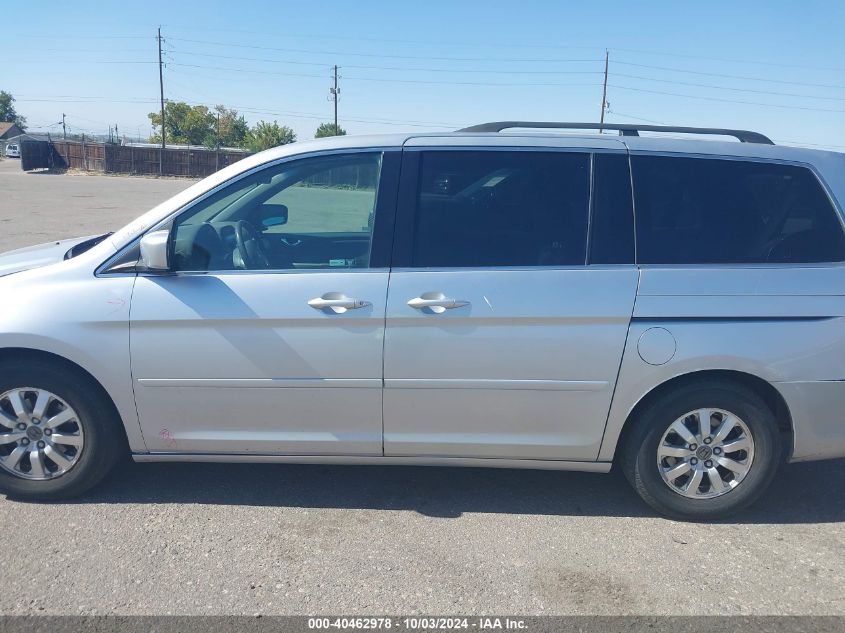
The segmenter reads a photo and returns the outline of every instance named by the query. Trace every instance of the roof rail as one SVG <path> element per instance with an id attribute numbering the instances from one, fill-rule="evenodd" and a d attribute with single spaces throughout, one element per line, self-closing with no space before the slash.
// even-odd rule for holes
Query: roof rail
<path id="1" fill-rule="evenodd" d="M 775 145 L 773 141 L 767 137 L 759 133 L 751 131 L 730 129 L 665 126 L 657 125 L 590 123 L 510 121 L 501 121 L 480 124 L 457 130 L 466 133 L 479 133 L 500 132 L 506 129 L 515 128 L 536 128 L 614 130 L 618 130 L 622 136 L 639 136 L 640 131 L 731 136 L 736 138 L 741 142 Z"/>

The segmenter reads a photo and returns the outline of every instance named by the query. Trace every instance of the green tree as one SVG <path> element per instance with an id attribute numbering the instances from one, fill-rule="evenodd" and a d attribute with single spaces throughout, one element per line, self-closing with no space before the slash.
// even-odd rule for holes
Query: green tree
<path id="1" fill-rule="evenodd" d="M 205 106 L 192 106 L 186 103 L 167 100 L 165 104 L 165 116 L 166 142 L 174 144 L 189 144 L 194 145 L 207 144 L 208 139 L 215 136 L 216 128 L 216 116 Z M 147 114 L 153 126 L 158 129 L 150 138 L 150 142 L 157 143 L 161 141 L 161 116 L 159 112 Z"/>
<path id="2" fill-rule="evenodd" d="M 212 139 L 213 143 L 209 147 L 216 147 L 218 140 L 217 132 L 219 129 L 219 143 L 221 147 L 244 147 L 246 143 L 246 139 L 249 132 L 249 128 L 243 116 L 239 115 L 236 109 L 228 109 L 223 105 L 217 105 L 214 109 L 214 116 L 217 118 L 215 134 Z"/>
<path id="3" fill-rule="evenodd" d="M 251 128 L 246 140 L 247 146 L 254 151 L 259 151 L 286 144 L 296 141 L 296 136 L 293 130 L 286 126 L 280 126 L 275 120 L 271 123 L 263 121 L 259 121 L 256 125 Z"/>
<path id="4" fill-rule="evenodd" d="M 317 129 L 315 134 L 315 138 L 321 138 L 335 136 L 342 136 L 347 134 L 346 130 L 339 126 L 335 127 L 334 123 L 321 123 Z"/>
<path id="5" fill-rule="evenodd" d="M 14 97 L 9 93 L 4 91 L 0 91 L 0 122 L 10 122 L 14 123 L 23 130 L 26 125 L 26 121 L 25 117 L 19 115 L 14 108 Z"/>

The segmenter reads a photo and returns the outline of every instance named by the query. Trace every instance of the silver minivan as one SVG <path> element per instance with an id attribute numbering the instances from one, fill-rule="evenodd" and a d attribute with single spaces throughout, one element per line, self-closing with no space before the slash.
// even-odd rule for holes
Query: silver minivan
<path id="1" fill-rule="evenodd" d="M 760 134 L 745 131 L 605 125 L 621 134 L 567 134 L 529 129 L 598 127 L 587 124 L 502 122 L 441 134 L 342 137 L 292 144 L 251 156 L 194 185 L 113 234 L 24 249 L 0 257 L 0 490 L 16 498 L 55 499 L 83 493 L 128 452 L 137 461 L 209 461 L 442 465 L 607 471 L 616 463 L 646 502 L 672 518 L 710 519 L 747 507 L 764 491 L 782 462 L 845 457 L 845 236 L 841 202 L 845 197 L 845 154 L 776 146 Z M 734 136 L 740 141 L 691 139 L 695 135 Z"/>

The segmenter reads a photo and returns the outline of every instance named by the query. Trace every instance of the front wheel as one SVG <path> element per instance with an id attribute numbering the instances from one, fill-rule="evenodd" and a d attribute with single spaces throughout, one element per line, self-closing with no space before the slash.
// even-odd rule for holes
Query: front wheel
<path id="1" fill-rule="evenodd" d="M 620 464 L 624 473 L 640 496 L 650 505 L 666 516 L 681 519 L 706 520 L 724 517 L 747 507 L 759 497 L 772 480 L 780 461 L 781 441 L 774 413 L 757 394 L 741 385 L 718 382 L 688 384 L 665 394 L 646 407 L 635 420 L 621 447 Z"/>
<path id="2" fill-rule="evenodd" d="M 48 362 L 36 361 L 0 363 L 0 491 L 16 498 L 35 500 L 62 499 L 83 493 L 97 483 L 125 452 L 125 443 L 114 407 L 88 378 Z"/>

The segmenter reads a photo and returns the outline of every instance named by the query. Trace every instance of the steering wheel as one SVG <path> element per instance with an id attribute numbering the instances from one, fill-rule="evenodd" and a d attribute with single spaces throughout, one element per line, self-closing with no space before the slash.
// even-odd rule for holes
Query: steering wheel
<path id="1" fill-rule="evenodd" d="M 241 220 L 235 224 L 235 234 L 237 251 L 242 261 L 244 269 L 250 270 L 270 268 L 270 262 L 264 247 L 261 235 L 249 221 Z"/>

